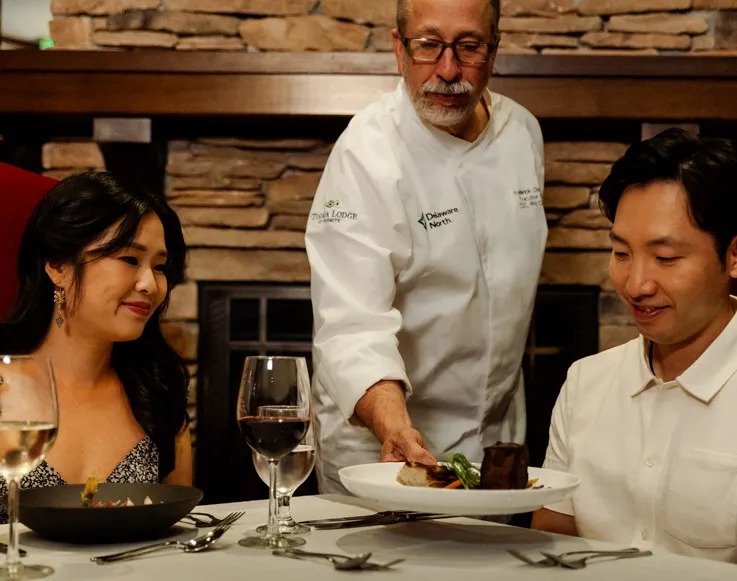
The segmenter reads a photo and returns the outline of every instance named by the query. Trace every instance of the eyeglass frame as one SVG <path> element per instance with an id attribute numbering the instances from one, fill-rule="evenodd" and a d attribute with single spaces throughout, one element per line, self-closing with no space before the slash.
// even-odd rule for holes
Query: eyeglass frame
<path id="1" fill-rule="evenodd" d="M 472 41 L 465 39 L 448 42 L 439 39 L 435 39 L 424 37 L 405 37 L 400 31 L 399 35 L 403 46 L 412 60 L 417 63 L 428 64 L 436 64 L 440 61 L 448 48 L 450 48 L 457 62 L 467 65 L 482 65 L 488 63 L 498 45 L 498 41 L 492 42 L 482 41 L 475 39 Z M 438 43 L 443 47 L 436 60 L 419 60 L 412 55 L 409 50 L 409 43 L 414 40 L 424 40 Z M 457 52 L 457 45 L 465 42 L 475 42 L 481 45 L 485 45 L 489 47 L 489 52 L 485 60 L 477 62 L 469 62 L 461 60 Z"/>

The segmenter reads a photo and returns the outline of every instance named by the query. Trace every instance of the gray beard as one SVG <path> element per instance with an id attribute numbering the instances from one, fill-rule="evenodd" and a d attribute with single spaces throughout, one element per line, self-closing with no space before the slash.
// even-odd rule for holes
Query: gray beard
<path id="1" fill-rule="evenodd" d="M 434 126 L 441 127 L 452 127 L 460 125 L 469 120 L 473 114 L 476 107 L 477 103 L 470 103 L 466 106 L 462 107 L 450 107 L 433 105 L 428 98 L 419 96 L 413 103 L 418 114 L 424 121 Z"/>
<path id="2" fill-rule="evenodd" d="M 473 114 L 479 101 L 474 99 L 466 105 L 459 107 L 439 106 L 432 103 L 431 99 L 420 91 L 414 93 L 409 91 L 410 99 L 419 117 L 424 121 L 431 125 L 442 128 L 460 125 L 469 120 Z M 406 76 L 404 76 L 405 84 L 409 88 Z"/>

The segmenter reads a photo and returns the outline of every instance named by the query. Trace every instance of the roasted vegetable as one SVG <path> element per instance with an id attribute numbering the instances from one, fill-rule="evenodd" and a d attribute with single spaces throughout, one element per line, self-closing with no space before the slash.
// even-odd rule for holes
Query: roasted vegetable
<path id="1" fill-rule="evenodd" d="M 93 496 L 97 493 L 98 489 L 98 481 L 95 476 L 91 476 L 87 478 L 87 480 L 83 492 L 81 493 L 82 505 L 87 508 L 91 508 L 93 505 Z"/>
<path id="2" fill-rule="evenodd" d="M 456 475 L 465 489 L 470 489 L 477 488 L 480 483 L 480 471 L 466 458 L 464 454 L 457 453 L 443 460 L 443 464 L 455 472 Z"/>

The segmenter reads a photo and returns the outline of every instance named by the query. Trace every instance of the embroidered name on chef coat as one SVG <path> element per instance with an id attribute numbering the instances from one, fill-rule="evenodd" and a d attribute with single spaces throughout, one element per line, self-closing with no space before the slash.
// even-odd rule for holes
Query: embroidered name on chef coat
<path id="1" fill-rule="evenodd" d="M 526 189 L 518 189 L 512 190 L 514 195 L 516 196 L 521 209 L 540 207 L 543 207 L 542 193 L 540 187 L 536 186 Z"/>

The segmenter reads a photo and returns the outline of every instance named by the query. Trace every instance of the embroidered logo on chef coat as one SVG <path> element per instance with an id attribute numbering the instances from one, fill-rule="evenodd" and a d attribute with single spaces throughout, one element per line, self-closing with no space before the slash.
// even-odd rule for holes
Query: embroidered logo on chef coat
<path id="1" fill-rule="evenodd" d="M 418 223 L 426 230 L 433 229 L 448 225 L 453 223 L 452 215 L 459 213 L 458 207 L 444 210 L 444 211 L 421 214 Z"/>
<path id="2" fill-rule="evenodd" d="M 324 211 L 318 212 L 312 212 L 309 219 L 315 221 L 319 224 L 328 223 L 340 223 L 344 221 L 354 221 L 358 219 L 358 214 L 354 212 L 346 211 L 340 209 L 340 204 L 339 200 L 327 200 L 324 204 Z"/>
<path id="3" fill-rule="evenodd" d="M 521 209 L 540 207 L 543 207 L 542 193 L 540 187 L 536 186 L 526 189 L 516 189 L 512 190 L 514 195 L 516 196 Z"/>

